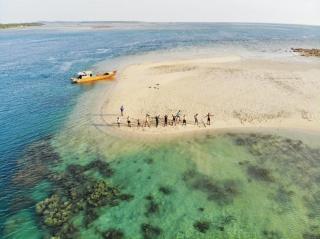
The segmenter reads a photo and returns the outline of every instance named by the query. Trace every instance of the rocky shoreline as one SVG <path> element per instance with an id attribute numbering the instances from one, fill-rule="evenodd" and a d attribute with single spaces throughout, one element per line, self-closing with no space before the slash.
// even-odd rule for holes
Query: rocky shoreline
<path id="1" fill-rule="evenodd" d="M 320 49 L 312 48 L 314 49 L 298 48 L 291 48 L 292 51 L 296 53 L 298 53 L 302 56 L 311 57 L 320 57 Z"/>

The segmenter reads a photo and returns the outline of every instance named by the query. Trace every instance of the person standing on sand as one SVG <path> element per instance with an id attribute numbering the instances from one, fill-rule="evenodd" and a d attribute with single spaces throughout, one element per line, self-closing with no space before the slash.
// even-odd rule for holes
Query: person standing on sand
<path id="1" fill-rule="evenodd" d="M 174 115 L 172 115 L 172 126 L 175 125 L 176 125 L 176 116 Z"/>
<path id="2" fill-rule="evenodd" d="M 176 114 L 176 122 L 177 120 L 179 124 L 180 122 L 180 116 L 181 110 L 179 110 Z"/>
<path id="3" fill-rule="evenodd" d="M 129 115 L 127 118 L 128 127 L 131 127 L 131 121 Z"/>
<path id="4" fill-rule="evenodd" d="M 198 125 L 198 113 L 194 115 L 194 119 L 195 125 L 199 126 Z"/>
<path id="5" fill-rule="evenodd" d="M 207 125 L 210 125 L 211 119 L 211 118 L 209 117 L 214 116 L 209 113 L 206 115 L 207 119 Z"/>
<path id="6" fill-rule="evenodd" d="M 117 117 L 117 124 L 119 128 L 120 126 L 120 117 Z"/>
<path id="7" fill-rule="evenodd" d="M 168 115 L 165 115 L 164 118 L 164 127 L 166 127 L 168 123 Z"/>
<path id="8" fill-rule="evenodd" d="M 141 124 L 140 125 L 140 121 L 141 120 L 137 119 L 137 127 L 140 128 Z"/>
<path id="9" fill-rule="evenodd" d="M 160 115 L 156 115 L 158 116 L 155 116 L 156 126 L 157 128 L 159 124 L 159 121 Z"/>
<path id="10" fill-rule="evenodd" d="M 186 126 L 186 116 L 184 114 L 183 119 L 183 126 Z"/>
<path id="11" fill-rule="evenodd" d="M 121 116 L 123 116 L 124 108 L 123 104 L 120 108 Z"/>
<path id="12" fill-rule="evenodd" d="M 146 114 L 145 121 L 144 127 L 145 126 L 146 128 L 147 124 L 150 129 L 149 115 L 150 114 Z"/>

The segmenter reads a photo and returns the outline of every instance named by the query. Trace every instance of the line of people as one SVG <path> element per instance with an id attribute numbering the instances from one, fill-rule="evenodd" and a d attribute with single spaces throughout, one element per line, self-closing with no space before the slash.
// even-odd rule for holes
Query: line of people
<path id="1" fill-rule="evenodd" d="M 181 110 L 179 110 L 176 114 L 172 114 L 171 119 L 170 121 L 168 114 L 167 116 L 167 114 L 163 116 L 163 118 L 160 117 L 160 115 L 155 115 L 157 116 L 152 117 L 148 114 L 145 115 L 145 120 L 141 123 L 140 119 L 136 119 L 136 125 L 138 128 L 143 127 L 151 127 L 151 119 L 154 118 L 155 127 L 159 126 L 161 122 L 159 121 L 163 120 L 163 127 L 165 127 L 169 125 L 174 126 L 179 125 L 182 120 L 182 125 L 185 126 L 187 125 L 186 115 L 183 115 L 181 121 Z M 209 125 L 211 125 L 211 118 L 215 115 L 208 113 L 202 118 L 206 118 L 206 124 L 202 119 L 202 122 L 204 126 Z M 199 125 L 199 115 L 198 113 L 193 116 L 194 118 L 194 125 Z M 127 122 L 126 122 L 128 127 L 132 127 L 132 121 L 130 117 L 131 116 L 127 116 Z M 120 127 L 121 125 L 121 117 L 117 117 L 117 126 Z M 121 116 L 124 116 L 124 106 L 121 106 L 120 109 Z"/>

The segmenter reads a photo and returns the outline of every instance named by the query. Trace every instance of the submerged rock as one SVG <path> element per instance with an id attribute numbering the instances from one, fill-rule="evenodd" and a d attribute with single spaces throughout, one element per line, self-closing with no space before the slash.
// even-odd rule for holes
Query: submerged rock
<path id="1" fill-rule="evenodd" d="M 268 239 L 279 239 L 283 238 L 281 234 L 282 233 L 276 232 L 278 231 L 268 230 L 263 230 L 262 232 L 263 238 Z"/>
<path id="2" fill-rule="evenodd" d="M 147 217 L 153 214 L 154 214 L 158 213 L 160 209 L 159 204 L 154 201 L 154 199 L 153 199 L 149 201 L 146 207 L 146 211 L 145 214 Z"/>
<path id="3" fill-rule="evenodd" d="M 256 166 L 251 165 L 247 167 L 247 174 L 251 177 L 257 180 L 259 180 L 269 182 L 273 182 L 274 180 L 272 176 L 270 171 L 268 169 L 257 166 Z"/>
<path id="4" fill-rule="evenodd" d="M 302 56 L 311 57 L 320 57 L 320 49 L 315 49 L 314 47 L 314 49 L 298 48 L 291 48 L 292 51 L 298 53 Z"/>
<path id="5" fill-rule="evenodd" d="M 121 194 L 119 197 L 120 200 L 125 201 L 131 201 L 134 197 L 134 195 L 128 194 Z"/>
<path id="6" fill-rule="evenodd" d="M 79 175 L 86 171 L 86 168 L 83 166 L 75 164 L 71 164 L 69 165 L 68 165 L 66 169 L 66 173 L 67 173 L 73 176 Z"/>
<path id="7" fill-rule="evenodd" d="M 207 221 L 201 220 L 203 221 L 196 221 L 193 225 L 194 228 L 198 231 L 202 233 L 208 232 L 206 231 L 209 230 L 210 226 L 210 222 L 208 221 Z"/>
<path id="8" fill-rule="evenodd" d="M 77 228 L 72 224 L 67 223 L 65 224 L 64 224 L 62 228 L 61 228 L 59 232 L 57 232 L 53 238 L 65 239 L 69 239 L 78 238 L 78 232 L 79 232 Z"/>
<path id="9" fill-rule="evenodd" d="M 304 204 L 308 211 L 308 217 L 311 219 L 315 219 L 320 220 L 320 206 L 319 208 L 320 202 L 320 191 L 317 191 L 317 192 L 310 194 L 307 195 L 303 197 Z"/>
<path id="10" fill-rule="evenodd" d="M 149 195 L 145 196 L 145 199 L 150 201 L 151 200 L 155 199 L 154 198 L 152 195 Z"/>
<path id="11" fill-rule="evenodd" d="M 240 146 L 245 145 L 246 145 L 246 141 L 242 138 L 236 138 L 235 140 L 235 144 Z"/>
<path id="12" fill-rule="evenodd" d="M 198 209 L 201 213 L 202 212 L 205 210 L 203 207 L 199 207 Z"/>
<path id="13" fill-rule="evenodd" d="M 104 239 L 120 239 L 124 238 L 124 233 L 121 231 L 117 229 L 112 229 L 114 228 L 110 229 L 103 233 L 102 235 Z"/>
<path id="14" fill-rule="evenodd" d="M 109 163 L 100 159 L 98 159 L 91 162 L 85 167 L 87 169 L 85 170 L 94 169 L 98 170 L 101 175 L 105 177 L 111 177 L 113 174 L 114 173 Z"/>
<path id="15" fill-rule="evenodd" d="M 220 231 L 224 231 L 226 226 L 230 225 L 232 223 L 236 220 L 232 215 L 225 215 L 227 216 L 223 216 L 218 219 L 215 223 L 214 227 Z"/>
<path id="16" fill-rule="evenodd" d="M 20 195 L 16 197 L 10 202 L 10 210 L 13 211 L 20 211 L 20 210 L 29 208 L 35 205 L 35 200 L 28 196 L 22 195 L 24 196 L 20 196 Z"/>
<path id="17" fill-rule="evenodd" d="M 154 160 L 152 158 L 148 158 L 144 160 L 147 164 L 153 164 Z"/>
<path id="18" fill-rule="evenodd" d="M 197 170 L 192 169 L 187 171 L 183 174 L 183 180 L 187 182 L 195 178 L 198 174 L 196 171 Z"/>
<path id="19" fill-rule="evenodd" d="M 273 197 L 274 200 L 281 205 L 287 207 L 291 205 L 292 199 L 292 198 L 294 195 L 295 194 L 294 191 L 288 190 L 283 186 L 280 186 L 276 191 L 275 195 Z"/>
<path id="20" fill-rule="evenodd" d="M 239 183 L 234 180 L 230 179 L 231 180 L 225 180 L 217 181 L 207 176 L 193 170 L 188 172 L 184 173 L 183 178 L 187 185 L 194 189 L 199 190 L 203 192 L 207 195 L 207 199 L 215 202 L 221 205 L 231 203 L 236 195 L 240 193 Z"/>
<path id="21" fill-rule="evenodd" d="M 304 233 L 303 235 L 303 239 L 320 239 L 320 234 L 318 234 L 307 232 L 309 233 Z"/>
<path id="22" fill-rule="evenodd" d="M 88 208 L 85 210 L 84 223 L 86 227 L 91 223 L 96 220 L 99 216 L 95 209 L 93 208 Z"/>
<path id="23" fill-rule="evenodd" d="M 172 189 L 170 187 L 166 186 L 160 186 L 159 189 L 159 191 L 165 195 L 168 195 L 172 193 Z"/>
<path id="24" fill-rule="evenodd" d="M 158 237 L 162 232 L 161 228 L 160 228 L 156 226 L 154 226 L 150 224 L 142 224 L 140 228 L 141 228 L 141 232 L 143 236 L 144 239 L 152 239 Z"/>

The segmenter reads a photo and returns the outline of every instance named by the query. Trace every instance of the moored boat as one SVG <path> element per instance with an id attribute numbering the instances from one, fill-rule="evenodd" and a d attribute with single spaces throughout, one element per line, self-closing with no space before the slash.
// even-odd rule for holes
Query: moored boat
<path id="1" fill-rule="evenodd" d="M 105 80 L 114 80 L 117 72 L 118 71 L 106 72 L 102 74 L 94 75 L 92 71 L 81 71 L 83 72 L 79 72 L 75 77 L 71 78 L 71 83 L 88 83 L 96 81 Z"/>

